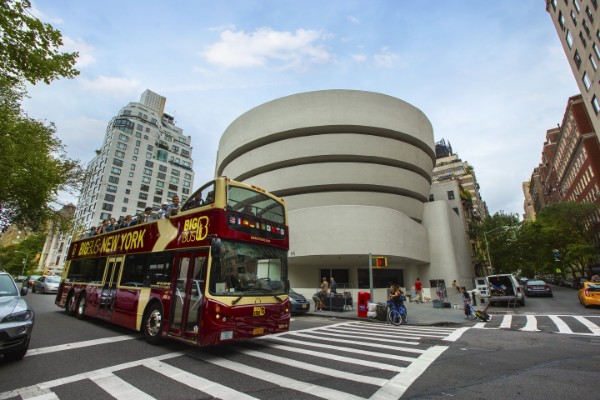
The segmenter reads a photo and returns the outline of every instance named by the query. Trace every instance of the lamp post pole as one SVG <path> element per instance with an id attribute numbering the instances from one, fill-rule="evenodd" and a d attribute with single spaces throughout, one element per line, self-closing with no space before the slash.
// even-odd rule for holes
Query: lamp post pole
<path id="1" fill-rule="evenodd" d="M 21 253 L 26 255 L 27 256 L 23 259 L 23 263 L 21 275 L 22 276 L 24 275 L 25 267 L 28 261 L 29 255 L 29 253 L 26 253 L 22 251 L 15 251 L 15 253 Z"/>

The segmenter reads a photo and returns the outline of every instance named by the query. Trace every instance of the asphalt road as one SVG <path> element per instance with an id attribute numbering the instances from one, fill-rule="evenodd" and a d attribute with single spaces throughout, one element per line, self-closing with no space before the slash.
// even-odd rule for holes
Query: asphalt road
<path id="1" fill-rule="evenodd" d="M 525 306 L 510 311 L 503 307 L 489 308 L 498 318 L 481 326 L 470 324 L 460 327 L 395 327 L 370 321 L 345 321 L 314 316 L 293 317 L 292 331 L 283 335 L 208 349 L 198 349 L 172 342 L 157 347 L 147 344 L 138 333 L 93 320 L 80 321 L 54 306 L 54 295 L 29 294 L 26 298 L 36 312 L 36 323 L 28 355 L 20 362 L 0 362 L 0 398 L 76 399 L 186 399 L 219 398 L 300 399 L 405 398 L 432 399 L 454 397 L 465 399 L 504 399 L 514 396 L 535 399 L 589 397 L 589 388 L 597 379 L 597 372 L 600 368 L 600 336 L 574 326 L 584 320 L 600 326 L 600 309 L 586 309 L 578 304 L 574 290 L 554 287 L 554 298 L 528 298 Z M 583 318 L 567 322 L 571 333 L 561 334 L 551 315 L 577 316 Z M 539 321 L 538 331 L 522 331 L 532 320 Z M 512 325 L 500 329 L 504 314 L 511 317 Z"/>

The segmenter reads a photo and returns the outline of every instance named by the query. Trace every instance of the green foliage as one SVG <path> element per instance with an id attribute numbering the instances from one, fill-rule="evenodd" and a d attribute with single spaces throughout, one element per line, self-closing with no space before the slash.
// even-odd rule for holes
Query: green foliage
<path id="1" fill-rule="evenodd" d="M 2 174 L 0 181 L 0 230 L 11 224 L 26 226 L 35 231 L 43 229 L 47 220 L 55 214 L 48 204 L 55 199 L 58 191 L 76 187 L 82 175 L 80 162 L 67 158 L 61 142 L 55 135 L 57 130 L 53 124 L 36 121 L 22 112 L 20 105 L 25 94 L 24 82 L 35 84 L 40 81 L 48 83 L 62 76 L 72 78 L 80 73 L 73 68 L 78 53 L 61 53 L 62 37 L 59 31 L 31 16 L 29 12 L 31 5 L 28 0 L 0 0 L 0 170 Z"/>
<path id="2" fill-rule="evenodd" d="M 40 235 L 31 235 L 21 242 L 15 245 L 4 246 L 0 248 L 0 268 L 5 270 L 15 276 L 21 275 L 23 271 L 25 276 L 37 269 L 38 260 L 36 258 L 36 254 L 41 254 L 46 237 L 47 236 L 42 234 Z M 25 266 L 23 265 L 23 261 L 25 261 Z"/>
<path id="3" fill-rule="evenodd" d="M 0 0 L 0 53 L 2 61 L 0 63 L 0 75 L 12 85 L 25 81 L 35 84 L 41 80 L 47 84 L 60 77 L 72 78 L 80 73 L 74 67 L 78 53 L 61 53 L 60 48 L 63 44 L 61 33 L 53 28 L 50 24 L 44 23 L 30 14 L 31 4 L 29 0 Z"/>
<path id="4" fill-rule="evenodd" d="M 481 251 L 479 255 L 481 259 L 488 259 L 488 253 L 491 260 L 491 264 L 495 273 L 510 273 L 516 271 L 519 267 L 519 259 L 512 249 L 515 245 L 520 225 L 518 214 L 508 214 L 501 211 L 486 219 L 477 227 L 477 233 L 479 240 L 479 247 Z M 488 247 L 486 249 L 486 238 Z"/>

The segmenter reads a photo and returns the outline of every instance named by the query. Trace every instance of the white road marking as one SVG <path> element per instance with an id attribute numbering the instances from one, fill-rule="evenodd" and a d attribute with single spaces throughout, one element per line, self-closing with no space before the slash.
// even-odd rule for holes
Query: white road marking
<path id="1" fill-rule="evenodd" d="M 28 350 L 25 356 L 31 356 L 50 353 L 86 347 L 117 342 L 121 341 L 134 339 L 140 337 L 137 335 L 125 335 L 121 336 L 109 337 L 104 338 L 86 341 L 77 342 L 66 344 L 46 347 L 31 349 Z"/>
<path id="2" fill-rule="evenodd" d="M 385 330 L 381 329 L 366 329 L 365 327 L 359 326 L 345 325 L 347 326 L 335 326 L 324 328 L 326 330 L 334 330 L 338 332 L 342 331 L 353 332 L 368 334 L 370 336 L 380 337 L 397 338 L 410 339 L 415 337 L 436 338 L 445 338 L 450 332 L 442 332 L 437 334 L 426 331 L 417 332 L 411 331 L 407 331 L 398 327 L 394 329 Z"/>
<path id="3" fill-rule="evenodd" d="M 100 369 L 65 377 L 14 390 L 0 393 L 0 400 L 4 400 L 12 397 L 21 396 L 28 399 L 35 396 L 49 392 L 47 390 L 54 387 L 79 381 L 85 379 L 91 379 L 97 376 L 114 372 L 115 371 L 136 367 L 141 365 L 145 365 L 151 361 L 162 360 L 178 357 L 185 353 L 180 352 L 174 352 L 150 358 L 142 359 L 112 366 Z"/>
<path id="4" fill-rule="evenodd" d="M 296 360 L 291 364 L 290 359 L 262 352 L 252 350 L 234 349 L 238 352 L 258 358 L 289 366 L 291 365 L 295 368 L 299 368 L 313 372 L 318 373 L 337 378 L 349 380 L 358 382 L 362 382 L 373 385 L 381 386 L 388 380 L 380 378 L 367 376 L 338 370 L 339 369 L 328 368 L 313 364 Z"/>
<path id="5" fill-rule="evenodd" d="M 23 399 L 32 400 L 60 400 L 57 395 L 53 392 L 49 391 L 49 392 L 32 397 L 23 397 Z"/>
<path id="6" fill-rule="evenodd" d="M 406 347 L 397 346 L 389 345 L 384 345 L 372 343 L 361 341 L 343 340 L 339 339 L 332 339 L 320 337 L 316 337 L 313 335 L 297 332 L 291 333 L 295 336 L 305 337 L 307 338 L 316 339 L 338 343 L 357 345 L 368 347 L 374 347 L 378 349 L 394 350 L 406 352 L 419 353 L 423 353 L 424 350 Z M 409 344 L 415 345 L 416 343 L 412 342 L 394 341 L 390 341 L 390 343 L 394 343 Z"/>
<path id="7" fill-rule="evenodd" d="M 550 315 L 549 317 L 555 324 L 559 330 L 559 333 L 573 333 L 572 331 L 564 321 L 557 316 L 555 315 Z"/>
<path id="8" fill-rule="evenodd" d="M 120 378 L 111 373 L 103 375 L 96 376 L 90 379 L 110 395 L 118 400 L 155 400 L 155 398 L 147 394 Z"/>
<path id="9" fill-rule="evenodd" d="M 379 342 L 390 343 L 390 339 L 394 343 L 398 343 L 410 345 L 419 345 L 418 338 L 410 338 L 418 341 L 408 341 L 398 340 L 398 338 L 378 338 L 366 335 L 361 336 L 364 337 L 368 337 L 370 342 L 378 341 Z M 338 332 L 330 332 L 325 330 L 323 331 L 319 331 L 314 333 L 316 338 L 320 339 L 324 336 L 343 338 L 358 339 L 356 338 L 360 337 L 355 334 L 354 335 L 346 334 Z"/>
<path id="10" fill-rule="evenodd" d="M 591 331 L 593 335 L 596 335 L 600 336 L 600 327 L 597 325 L 593 323 L 586 318 L 581 316 L 579 316 L 574 317 L 574 318 L 581 322 L 584 325 Z"/>
<path id="11" fill-rule="evenodd" d="M 462 335 L 464 333 L 470 329 L 469 327 L 465 327 L 457 329 L 455 331 L 442 340 L 454 342 L 459 339 Z"/>
<path id="12" fill-rule="evenodd" d="M 390 380 L 380 389 L 369 398 L 373 400 L 384 400 L 399 399 L 414 382 L 448 347 L 442 346 L 433 346 L 415 360 L 401 373 Z"/>
<path id="13" fill-rule="evenodd" d="M 144 365 L 144 366 L 157 372 L 169 378 L 217 398 L 224 400 L 236 400 L 240 399 L 249 400 L 257 399 L 255 398 L 230 388 L 172 366 L 163 362 L 154 360 Z"/>
<path id="14" fill-rule="evenodd" d="M 537 320 L 535 316 L 531 315 L 526 315 L 526 321 L 527 319 L 526 325 L 522 328 L 519 330 L 524 331 L 538 332 L 540 331 L 537 327 Z"/>
<path id="15" fill-rule="evenodd" d="M 507 329 L 511 327 L 512 321 L 512 315 L 504 315 L 501 323 L 500 328 L 505 328 Z"/>

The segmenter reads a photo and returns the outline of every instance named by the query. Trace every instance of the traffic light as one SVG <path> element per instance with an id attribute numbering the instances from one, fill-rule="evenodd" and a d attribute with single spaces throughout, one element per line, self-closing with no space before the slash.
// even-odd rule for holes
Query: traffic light
<path id="1" fill-rule="evenodd" d="M 388 267 L 387 258 L 383 256 L 376 256 L 374 257 L 373 257 L 375 262 L 374 263 L 375 267 L 378 268 Z"/>

